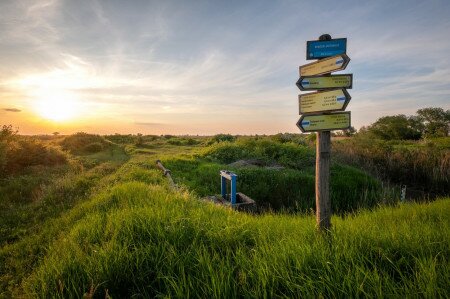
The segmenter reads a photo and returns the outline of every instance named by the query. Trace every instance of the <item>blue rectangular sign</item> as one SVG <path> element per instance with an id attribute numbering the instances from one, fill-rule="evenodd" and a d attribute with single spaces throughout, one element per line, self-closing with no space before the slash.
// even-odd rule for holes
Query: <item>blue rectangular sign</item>
<path id="1" fill-rule="evenodd" d="M 346 50 L 347 38 L 341 38 L 339 39 L 335 39 L 320 41 L 322 40 L 307 41 L 307 45 L 306 58 L 308 60 L 324 58 L 333 56 L 341 54 L 346 54 Z"/>

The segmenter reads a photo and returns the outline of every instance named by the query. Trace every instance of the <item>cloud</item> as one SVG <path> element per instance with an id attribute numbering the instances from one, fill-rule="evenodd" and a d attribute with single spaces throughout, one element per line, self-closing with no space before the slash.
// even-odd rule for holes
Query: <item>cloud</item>
<path id="1" fill-rule="evenodd" d="M 157 126 L 161 126 L 165 125 L 163 123 L 151 122 L 135 122 L 133 123 L 139 126 L 143 126 L 152 127 Z"/>
<path id="2" fill-rule="evenodd" d="M 21 110 L 16 108 L 5 108 L 2 110 L 6 111 L 11 112 L 21 112 Z"/>
<path id="3" fill-rule="evenodd" d="M 354 126 L 366 125 L 381 115 L 419 109 L 422 104 L 448 107 L 450 77 L 449 40 L 443 38 L 450 29 L 448 0 L 436 0 L 426 3 L 419 1 L 374 1 L 362 5 L 355 0 L 345 5 L 332 1 L 325 1 L 319 5 L 302 1 L 251 1 L 234 4 L 230 2 L 202 2 L 181 4 L 175 1 L 157 1 L 139 2 L 133 5 L 126 2 L 92 1 L 85 5 L 70 1 L 48 0 L 42 1 L 19 0 L 0 3 L 0 64 L 0 107 L 26 107 L 38 100 L 33 96 L 37 90 L 49 91 L 61 89 L 78 97 L 92 115 L 125 121 L 131 126 L 174 128 L 175 124 L 201 122 L 204 128 L 212 128 L 216 122 L 230 120 L 251 131 L 259 122 L 266 125 L 254 130 L 277 130 L 294 131 L 298 113 L 297 89 L 294 82 L 298 79 L 298 66 L 305 63 L 305 42 L 327 32 L 334 37 L 348 37 L 348 53 L 352 60 L 345 73 L 354 73 L 354 89 L 350 91 L 353 98 L 348 108 L 353 111 Z M 192 133 L 203 128 L 191 126 Z M 188 127 L 178 125 L 180 132 Z"/>

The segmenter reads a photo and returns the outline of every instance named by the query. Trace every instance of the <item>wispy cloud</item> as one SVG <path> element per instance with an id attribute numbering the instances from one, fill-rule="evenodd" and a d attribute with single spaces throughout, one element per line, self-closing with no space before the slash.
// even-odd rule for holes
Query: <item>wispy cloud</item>
<path id="1" fill-rule="evenodd" d="M 5 108 L 2 110 L 9 112 L 21 112 L 21 110 L 16 108 Z"/>
<path id="2" fill-rule="evenodd" d="M 50 0 L 0 2 L 0 104 L 6 107 L 18 105 L 24 108 L 36 101 L 36 90 L 60 89 L 77 96 L 97 123 L 103 121 L 106 129 L 114 120 L 128 123 L 129 127 L 169 129 L 181 133 L 214 132 L 228 126 L 239 133 L 238 126 L 257 132 L 297 131 L 295 124 L 298 117 L 296 78 L 298 65 L 305 64 L 305 42 L 323 33 L 330 33 L 335 37 L 348 37 L 348 53 L 352 59 L 348 72 L 354 72 L 355 83 L 349 108 L 355 126 L 365 125 L 384 114 L 415 111 L 424 105 L 449 107 L 450 87 L 450 41 L 444 37 L 450 30 L 450 4 L 443 0 L 423 1 L 372 1 L 363 5 L 357 1 L 312 3 L 293 1 L 249 1 L 233 4 L 226 2 L 209 2 L 181 3 L 169 1 L 152 1 L 141 3 L 90 1 L 81 6 L 78 2 Z"/>

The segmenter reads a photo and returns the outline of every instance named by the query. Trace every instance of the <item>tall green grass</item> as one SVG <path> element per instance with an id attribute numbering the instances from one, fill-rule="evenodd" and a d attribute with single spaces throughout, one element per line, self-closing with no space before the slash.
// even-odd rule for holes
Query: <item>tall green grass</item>
<path id="1" fill-rule="evenodd" d="M 164 186 L 166 182 L 162 176 L 156 171 L 145 171 L 145 167 L 139 162 L 137 163 L 133 160 L 124 165 L 117 170 L 117 165 L 113 163 L 109 164 L 105 163 L 92 169 L 81 175 L 64 176 L 51 186 L 40 202 L 29 205 L 18 205 L 8 210 L 2 210 L 0 225 L 2 233 L 0 247 L 0 297 L 22 297 L 20 282 L 29 274 L 49 248 L 49 244 L 62 235 L 81 219 L 95 208 L 95 201 L 85 200 L 93 194 L 107 192 L 112 185 L 129 181 L 158 184 Z"/>
<path id="2" fill-rule="evenodd" d="M 363 136 L 353 138 L 333 143 L 333 154 L 336 159 L 343 163 L 363 168 L 380 178 L 398 184 L 407 185 L 408 189 L 417 190 L 422 190 L 428 193 L 434 193 L 446 195 L 450 193 L 450 137 L 413 142 L 414 141 L 386 141 L 366 138 Z"/>
<path id="3" fill-rule="evenodd" d="M 237 190 L 253 198 L 262 210 L 272 209 L 278 211 L 283 210 L 289 212 L 307 212 L 313 210 L 315 206 L 315 193 L 314 189 L 315 183 L 314 173 L 290 169 L 275 170 L 258 167 L 248 167 L 238 168 L 216 163 L 207 162 L 200 159 L 169 159 L 162 162 L 171 171 L 175 182 L 185 186 L 201 197 L 220 193 L 220 180 L 219 171 L 223 169 L 233 170 L 238 176 L 237 183 Z M 331 172 L 331 200 L 333 212 L 338 213 L 352 212 L 360 208 L 371 208 L 382 203 L 391 203 L 395 201 L 393 195 L 384 192 L 380 182 L 358 170 L 347 166 L 333 165 Z"/>
<path id="4" fill-rule="evenodd" d="M 330 235 L 316 235 L 313 216 L 276 215 L 252 216 L 197 201 L 190 194 L 171 191 L 165 186 L 132 181 L 117 184 L 109 191 L 103 192 L 70 214 L 84 214 L 51 244 L 41 263 L 23 283 L 27 295 L 41 297 L 79 298 L 88 293 L 103 297 L 107 293 L 114 297 L 223 297 L 376 297 L 448 297 L 450 276 L 448 261 L 450 240 L 450 209 L 449 198 L 429 204 L 415 204 L 401 205 L 395 208 L 381 208 L 373 212 L 361 212 L 357 215 L 345 218 L 333 217 L 334 227 Z"/>
<path id="5" fill-rule="evenodd" d="M 223 142 L 217 143 L 205 148 L 203 152 L 203 156 L 207 157 L 216 162 L 227 164 L 244 159 L 257 159 L 266 165 L 271 165 L 275 163 L 289 168 L 298 169 L 309 169 L 314 167 L 315 159 L 314 151 L 307 147 L 289 142 L 285 143 L 280 143 L 267 138 L 258 139 L 252 138 L 241 138 L 234 142 Z"/>
<path id="6" fill-rule="evenodd" d="M 243 193 L 253 198 L 262 210 L 272 209 L 276 211 L 304 212 L 313 210 L 315 206 L 314 175 L 314 167 L 315 163 L 314 152 L 308 147 L 287 141 L 282 143 L 266 138 L 241 138 L 234 142 L 221 142 L 210 145 L 194 158 L 170 158 L 162 159 L 165 166 L 172 171 L 175 182 L 186 186 L 200 196 L 206 196 L 220 193 L 220 182 L 219 171 L 225 169 L 233 171 L 238 175 L 237 184 L 238 191 Z M 333 163 L 331 170 L 331 199 L 333 212 L 338 213 L 352 212 L 360 208 L 372 208 L 379 204 L 395 202 L 398 198 L 392 189 L 383 189 L 381 182 L 360 170 L 351 167 Z M 259 166 L 242 167 L 233 162 L 242 160 L 255 161 Z"/>
<path id="7" fill-rule="evenodd" d="M 227 166 L 217 151 L 231 143 L 219 143 L 203 151 L 198 147 L 170 145 L 171 136 L 148 141 L 144 135 L 144 146 L 127 145 L 127 153 L 133 153 L 132 159 L 120 166 L 126 159 L 117 159 L 104 152 L 85 155 L 101 161 L 110 161 L 72 175 L 60 177 L 56 184 L 47 186 L 36 202 L 15 202 L 24 207 L 11 214 L 5 210 L 1 216 L 6 228 L 18 228 L 9 232 L 8 241 L 0 246 L 0 297 L 78 298 L 83 297 L 177 297 L 406 297 L 449 298 L 450 198 L 425 204 L 399 204 L 390 207 L 382 206 L 372 211 L 362 210 L 332 219 L 333 227 L 329 234 L 316 234 L 314 216 L 305 214 L 285 214 L 269 213 L 253 216 L 199 201 L 197 195 L 219 193 L 219 170 Z M 278 170 L 255 167 L 231 168 L 239 173 L 240 191 L 271 194 L 275 191 L 303 199 L 314 193 L 311 188 L 296 188 L 298 181 L 303 186 L 313 185 L 313 168 L 309 165 L 311 150 L 294 144 L 288 140 L 283 141 L 286 147 L 277 147 L 274 142 L 238 140 L 235 144 L 247 150 L 249 158 L 257 158 L 265 165 L 284 165 L 286 169 Z M 361 209 L 374 198 L 377 206 L 380 202 L 379 182 L 353 168 L 335 164 L 332 169 L 332 194 L 344 199 L 335 211 L 348 209 L 347 204 Z M 155 158 L 164 159 L 177 181 L 188 187 L 171 190 L 161 172 L 153 168 Z M 298 157 L 305 157 L 303 164 L 293 164 Z M 137 150 L 149 150 L 141 156 Z"/>

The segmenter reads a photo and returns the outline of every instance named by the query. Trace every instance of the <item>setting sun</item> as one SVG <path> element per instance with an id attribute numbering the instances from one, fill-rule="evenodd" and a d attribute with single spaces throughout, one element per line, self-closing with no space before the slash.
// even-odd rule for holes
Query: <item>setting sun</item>
<path id="1" fill-rule="evenodd" d="M 60 122 L 65 121 L 72 119 L 77 116 L 80 112 L 80 104 L 77 98 L 73 95 L 68 92 L 64 91 L 51 91 L 49 92 L 43 92 L 35 98 L 35 109 L 38 114 L 42 117 L 46 119 Z"/>

